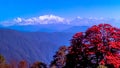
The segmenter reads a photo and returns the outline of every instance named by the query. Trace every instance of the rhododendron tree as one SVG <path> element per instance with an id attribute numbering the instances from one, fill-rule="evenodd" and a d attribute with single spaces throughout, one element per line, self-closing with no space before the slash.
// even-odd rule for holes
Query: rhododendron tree
<path id="1" fill-rule="evenodd" d="M 68 54 L 65 56 L 67 57 L 66 61 L 66 65 L 63 67 L 68 68 L 95 68 L 99 66 L 99 65 L 103 65 L 108 67 L 109 68 L 109 67 L 116 68 L 120 68 L 120 29 L 110 26 L 112 25 L 106 24 L 98 24 L 100 25 L 95 25 L 90 28 L 85 32 L 80 32 L 75 34 L 72 39 L 71 41 L 71 45 L 68 49 Z"/>

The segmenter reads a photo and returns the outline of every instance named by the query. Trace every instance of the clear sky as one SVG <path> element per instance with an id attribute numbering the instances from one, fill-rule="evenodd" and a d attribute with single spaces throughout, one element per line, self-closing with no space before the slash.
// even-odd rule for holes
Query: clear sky
<path id="1" fill-rule="evenodd" d="M 113 18 L 120 19 L 120 0 L 0 0 L 0 21 L 12 19 L 18 17 L 30 17 L 43 15 L 48 14 L 52 14 L 60 16 L 67 18 L 70 18 L 78 16 L 83 17 L 100 17 Z"/>

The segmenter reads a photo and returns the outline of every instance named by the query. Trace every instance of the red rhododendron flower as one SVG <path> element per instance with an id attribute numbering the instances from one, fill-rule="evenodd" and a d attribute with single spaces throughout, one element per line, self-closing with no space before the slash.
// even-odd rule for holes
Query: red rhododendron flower
<path id="1" fill-rule="evenodd" d="M 76 33 L 73 37 L 71 41 L 71 44 L 70 49 L 67 55 L 66 66 L 66 68 L 84 68 L 88 67 L 95 68 L 100 64 L 105 65 L 109 67 L 113 66 L 113 68 L 120 68 L 120 29 L 110 26 L 112 25 L 106 24 L 101 24 L 93 26 L 92 27 L 87 30 L 88 31 L 81 33 L 83 32 Z M 75 59 L 80 59 L 78 60 Z"/>

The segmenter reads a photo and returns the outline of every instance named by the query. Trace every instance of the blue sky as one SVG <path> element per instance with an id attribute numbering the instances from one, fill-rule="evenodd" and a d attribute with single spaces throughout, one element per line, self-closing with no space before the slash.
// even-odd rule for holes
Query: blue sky
<path id="1" fill-rule="evenodd" d="M 2 21 L 12 19 L 18 17 L 30 17 L 43 15 L 48 14 L 52 14 L 60 16 L 67 18 L 70 18 L 78 16 L 83 17 L 98 17 L 113 18 L 120 19 L 120 1 L 118 0 L 0 0 L 0 21 Z"/>

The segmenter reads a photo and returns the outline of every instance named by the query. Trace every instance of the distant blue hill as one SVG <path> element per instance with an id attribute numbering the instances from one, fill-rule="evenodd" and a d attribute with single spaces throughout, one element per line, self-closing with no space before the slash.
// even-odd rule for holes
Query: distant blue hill
<path id="1" fill-rule="evenodd" d="M 70 32 L 74 33 L 79 32 L 84 32 L 85 31 L 90 27 L 86 26 L 74 26 L 72 27 L 67 29 L 62 32 L 69 32 L 72 33 Z"/>
<path id="2" fill-rule="evenodd" d="M 71 33 L 53 32 L 55 33 L 38 32 L 20 32 L 12 30 L 1 29 L 0 32 L 0 54 L 4 55 L 6 59 L 7 60 L 9 61 L 13 59 L 13 60 L 17 60 L 17 61 L 25 59 L 26 60 L 30 62 L 38 61 L 42 61 L 46 63 L 50 62 L 52 58 L 52 57 L 60 46 L 65 45 L 69 45 L 69 41 L 71 38 L 73 34 Z"/>
<path id="3" fill-rule="evenodd" d="M 57 50 L 60 46 L 65 45 L 67 46 L 70 45 L 70 40 L 75 33 L 77 32 L 81 32 L 81 31 L 83 32 L 89 27 L 85 26 L 79 26 L 63 25 L 41 25 L 37 26 L 12 26 L 5 28 L 1 27 L 0 30 L 0 54 L 4 55 L 6 59 L 6 60 L 10 61 L 11 59 L 19 61 L 20 60 L 24 60 L 22 59 L 29 61 L 27 62 L 31 62 L 31 63 L 35 61 L 42 61 L 46 63 L 49 63 L 52 59 L 53 56 Z"/>
<path id="4" fill-rule="evenodd" d="M 87 26 L 76 26 L 64 24 L 42 24 L 44 25 L 40 24 L 42 25 L 17 25 L 5 27 L 1 26 L 1 28 L 4 28 L 7 29 L 5 28 L 10 29 L 21 31 L 28 32 L 69 32 L 74 33 L 80 31 L 84 31 L 89 27 Z"/>

